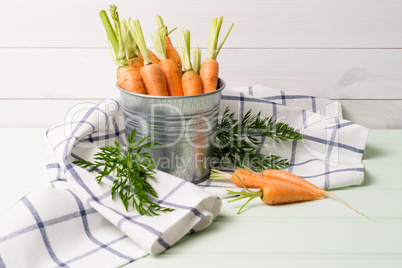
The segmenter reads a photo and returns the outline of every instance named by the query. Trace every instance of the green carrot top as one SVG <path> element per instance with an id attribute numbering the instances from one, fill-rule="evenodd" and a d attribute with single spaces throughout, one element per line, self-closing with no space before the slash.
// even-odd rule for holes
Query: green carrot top
<path id="1" fill-rule="evenodd" d="M 143 57 L 144 61 L 144 65 L 152 64 L 150 53 L 146 45 L 146 44 L 143 33 L 140 23 L 138 19 L 134 21 L 134 20 L 129 19 L 129 22 L 133 25 L 134 33 L 133 37 Z"/>
<path id="2" fill-rule="evenodd" d="M 99 14 L 107 34 L 109 40 L 112 45 L 114 53 L 114 58 L 113 58 L 115 62 L 119 67 L 128 65 L 127 60 L 126 54 L 125 45 L 123 41 L 123 35 L 120 22 L 119 17 L 117 10 L 117 6 L 111 4 L 109 11 L 112 18 L 115 24 L 112 26 L 108 17 L 105 10 L 100 10 Z"/>
<path id="3" fill-rule="evenodd" d="M 166 37 L 167 36 L 170 35 L 173 31 L 177 29 L 176 27 L 169 31 L 168 30 L 167 26 L 165 26 L 163 20 L 161 16 L 157 15 L 156 16 L 157 23 L 158 27 L 158 30 L 160 30 L 164 32 Z"/>
<path id="4" fill-rule="evenodd" d="M 210 33 L 209 38 L 207 42 L 207 58 L 216 60 L 217 57 L 221 49 L 232 29 L 234 25 L 234 23 L 233 22 L 229 30 L 221 44 L 220 44 L 218 48 L 218 39 L 223 20 L 223 17 L 218 18 L 220 19 L 216 18 L 212 19 L 210 27 Z"/>
<path id="5" fill-rule="evenodd" d="M 177 39 L 178 51 L 183 64 L 184 69 L 186 72 L 189 71 L 194 71 L 198 73 L 199 73 L 201 66 L 201 51 L 197 44 L 193 49 L 193 65 L 191 62 L 191 52 L 190 35 L 190 31 L 181 29 L 181 35 L 183 43 L 183 48 L 182 48 L 179 36 L 176 36 Z"/>
<path id="6" fill-rule="evenodd" d="M 162 29 L 160 28 L 155 32 L 154 37 L 152 34 L 151 37 L 156 53 L 160 60 L 165 60 L 166 58 L 166 49 L 165 42 L 166 32 Z"/>

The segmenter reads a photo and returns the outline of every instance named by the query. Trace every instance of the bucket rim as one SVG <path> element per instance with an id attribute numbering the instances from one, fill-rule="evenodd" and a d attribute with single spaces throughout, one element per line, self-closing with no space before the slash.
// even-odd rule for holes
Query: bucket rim
<path id="1" fill-rule="evenodd" d="M 200 94 L 196 95 L 186 96 L 157 96 L 153 95 L 141 94 L 136 93 L 125 90 L 120 87 L 116 81 L 116 86 L 119 91 L 125 94 L 126 94 L 138 97 L 154 99 L 177 99 L 196 98 L 216 94 L 222 91 L 226 86 L 226 85 L 225 81 L 220 78 L 218 78 L 218 85 L 222 85 L 219 88 L 214 91 L 207 93 Z"/>

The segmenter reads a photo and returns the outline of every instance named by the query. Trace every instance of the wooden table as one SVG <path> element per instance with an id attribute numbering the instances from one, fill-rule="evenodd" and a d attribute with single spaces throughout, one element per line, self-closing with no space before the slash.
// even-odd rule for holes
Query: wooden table
<path id="1" fill-rule="evenodd" d="M 371 130 L 363 160 L 365 168 L 365 182 L 360 186 L 333 190 L 333 192 L 342 197 L 357 209 L 376 221 L 375 223 L 356 213 L 337 200 L 330 198 L 324 200 L 280 206 L 267 206 L 254 199 L 240 215 L 235 214 L 242 203 L 228 203 L 224 199 L 221 213 L 211 226 L 201 232 L 186 236 L 170 249 L 160 255 L 148 256 L 125 267 L 168 267 L 242 267 L 259 265 L 268 267 L 402 267 L 402 130 Z M 0 183 L 0 216 L 23 196 L 32 190 L 52 187 L 47 181 L 42 140 L 45 129 L 26 128 L 2 128 L 0 134 L 1 154 L 0 159 L 2 175 Z"/>

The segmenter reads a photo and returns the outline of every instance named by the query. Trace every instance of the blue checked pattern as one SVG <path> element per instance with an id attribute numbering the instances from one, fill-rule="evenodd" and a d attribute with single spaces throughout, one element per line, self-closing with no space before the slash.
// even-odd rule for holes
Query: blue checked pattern
<path id="1" fill-rule="evenodd" d="M 95 179 L 96 175 L 72 164 L 74 160 L 82 158 L 90 160 L 99 147 L 111 144 L 115 141 L 126 142 L 124 122 L 118 96 L 92 106 L 75 107 L 74 114 L 66 117 L 70 119 L 47 130 L 45 140 L 49 180 L 54 185 L 55 189 L 35 191 L 24 197 L 10 210 L 0 218 L 0 267 L 115 267 L 131 262 L 148 254 L 159 253 L 171 247 L 184 235 L 200 230 L 208 226 L 220 211 L 221 201 L 219 197 L 226 195 L 226 190 L 233 187 L 230 182 L 208 180 L 196 186 L 188 182 L 159 171 L 156 175 L 157 180 L 151 182 L 160 197 L 153 200 L 165 206 L 176 208 L 174 212 L 163 214 L 157 217 L 144 217 L 134 211 L 126 212 L 120 200 L 112 200 L 110 190 L 114 179 L 111 175 L 98 184 Z M 250 108 L 255 113 L 262 111 L 263 116 L 272 116 L 279 121 L 289 123 L 305 136 L 305 140 L 285 142 L 275 144 L 261 137 L 261 152 L 267 154 L 274 153 L 290 159 L 290 171 L 323 188 L 332 188 L 359 184 L 363 181 L 364 170 L 361 161 L 369 129 L 342 119 L 342 113 L 338 102 L 277 90 L 257 85 L 244 88 L 225 90 L 222 97 L 221 114 L 227 106 L 241 118 Z"/>

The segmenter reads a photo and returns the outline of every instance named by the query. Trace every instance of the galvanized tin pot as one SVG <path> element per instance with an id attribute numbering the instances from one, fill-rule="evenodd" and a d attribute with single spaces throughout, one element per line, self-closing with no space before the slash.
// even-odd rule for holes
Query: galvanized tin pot
<path id="1" fill-rule="evenodd" d="M 158 169 L 194 183 L 198 183 L 208 178 L 210 171 L 214 148 L 213 143 L 214 134 L 217 127 L 220 102 L 221 96 L 221 92 L 225 87 L 225 82 L 219 78 L 217 90 L 213 92 L 194 96 L 167 97 L 155 96 L 132 93 L 122 89 L 117 85 L 121 96 L 125 126 L 128 134 L 136 127 L 137 139 L 144 136 L 151 135 L 152 140 L 164 144 L 162 147 L 148 150 L 151 156 L 155 159 Z"/>

